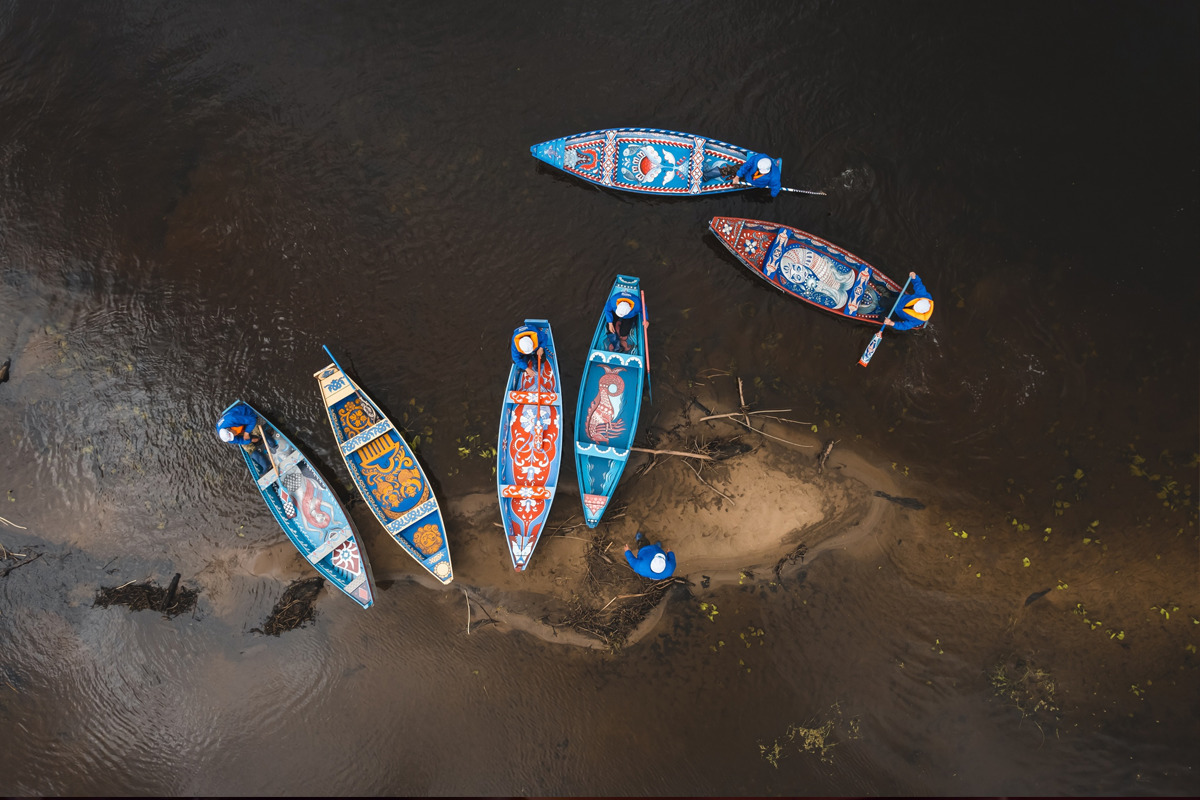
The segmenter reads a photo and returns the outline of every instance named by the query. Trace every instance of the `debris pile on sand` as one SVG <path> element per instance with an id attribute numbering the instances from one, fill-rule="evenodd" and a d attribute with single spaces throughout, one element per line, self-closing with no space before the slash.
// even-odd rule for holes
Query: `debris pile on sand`
<path id="1" fill-rule="evenodd" d="M 277 603 L 261 629 L 256 630 L 267 635 L 277 636 L 284 632 L 293 630 L 316 618 L 315 601 L 325 582 L 320 576 L 295 581 L 291 584 Z"/>
<path id="2" fill-rule="evenodd" d="M 130 582 L 117 587 L 102 587 L 97 594 L 93 606 L 106 607 L 114 605 L 126 605 L 132 611 L 152 610 L 159 611 L 169 618 L 192 611 L 196 605 L 199 591 L 179 586 L 180 574 L 176 573 L 169 586 L 165 589 L 150 581 L 140 583 Z"/>

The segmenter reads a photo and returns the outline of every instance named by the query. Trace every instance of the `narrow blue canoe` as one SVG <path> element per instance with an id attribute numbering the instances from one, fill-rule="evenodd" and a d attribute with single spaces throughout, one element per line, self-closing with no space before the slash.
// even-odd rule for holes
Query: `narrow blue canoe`
<path id="1" fill-rule="evenodd" d="M 532 155 L 552 166 L 601 186 L 635 192 L 659 195 L 699 195 L 741 191 L 752 187 L 744 183 L 734 185 L 732 177 L 754 151 L 707 137 L 653 128 L 613 128 L 588 132 L 547 141 L 530 147 Z"/>
<path id="2" fill-rule="evenodd" d="M 326 346 L 332 364 L 315 373 L 340 453 L 358 489 L 376 518 L 396 543 L 443 584 L 452 582 L 453 572 L 442 514 L 431 486 L 408 444 L 375 403 L 343 371 Z"/>
<path id="3" fill-rule="evenodd" d="M 640 412 L 642 390 L 646 368 L 646 347 L 644 317 L 638 319 L 628 338 L 631 352 L 618 352 L 610 342 L 603 311 L 591 342 L 579 393 L 575 421 L 575 459 L 585 520 L 589 527 L 595 527 L 611 499 L 629 456 Z M 619 274 L 608 296 L 624 291 L 640 295 L 639 279 Z"/>
<path id="4" fill-rule="evenodd" d="M 544 352 L 539 371 L 533 374 L 511 363 L 502 410 L 497 449 L 497 489 L 504 531 L 514 568 L 519 572 L 525 570 L 548 518 L 559 478 L 562 450 L 562 399 L 559 370 L 549 321 L 526 319 L 525 325 L 535 329 Z"/>
<path id="5" fill-rule="evenodd" d="M 310 460 L 281 432 L 256 411 L 265 434 L 259 434 L 267 449 L 272 468 L 262 475 L 244 448 L 238 448 L 262 497 L 278 523 L 301 554 L 323 577 L 365 609 L 373 604 L 372 582 L 367 557 L 353 523 L 335 494 Z M 254 409 L 238 400 L 224 410 L 222 415 L 240 403 Z"/>

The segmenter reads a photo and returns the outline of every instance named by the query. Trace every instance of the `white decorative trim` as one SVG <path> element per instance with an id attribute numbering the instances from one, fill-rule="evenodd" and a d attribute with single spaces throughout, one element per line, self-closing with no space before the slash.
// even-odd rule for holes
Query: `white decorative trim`
<path id="1" fill-rule="evenodd" d="M 388 420 L 384 420 L 368 428 L 340 445 L 340 451 L 344 457 L 359 449 L 371 441 L 393 429 L 394 427 Z"/>
<path id="2" fill-rule="evenodd" d="M 391 521 L 385 525 L 385 528 L 391 535 L 396 536 L 405 529 L 420 519 L 438 510 L 438 505 L 436 500 L 431 499 L 421 504 L 408 512 L 401 517 Z"/>

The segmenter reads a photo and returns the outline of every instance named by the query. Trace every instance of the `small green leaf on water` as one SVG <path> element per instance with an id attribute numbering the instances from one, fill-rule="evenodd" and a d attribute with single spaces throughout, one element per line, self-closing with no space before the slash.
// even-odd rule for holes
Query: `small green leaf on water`
<path id="1" fill-rule="evenodd" d="M 1028 557 L 1024 557 L 1026 558 L 1023 558 L 1023 566 L 1028 568 L 1031 564 L 1030 560 Z"/>
<path id="2" fill-rule="evenodd" d="M 1197 648 L 1195 644 L 1190 644 L 1185 646 L 1185 650 L 1193 653 L 1197 653 Z"/>
<path id="3" fill-rule="evenodd" d="M 1084 538 L 1083 539 L 1083 544 L 1090 544 L 1092 540 L 1091 539 L 1091 538 L 1086 537 Z"/>
<path id="4" fill-rule="evenodd" d="M 1074 476 L 1075 479 L 1078 480 L 1084 477 L 1085 472 L 1081 469 L 1076 469 Z"/>
<path id="5" fill-rule="evenodd" d="M 811 427 L 812 432 L 816 433 L 817 431 L 818 433 L 818 426 L 814 423 Z"/>

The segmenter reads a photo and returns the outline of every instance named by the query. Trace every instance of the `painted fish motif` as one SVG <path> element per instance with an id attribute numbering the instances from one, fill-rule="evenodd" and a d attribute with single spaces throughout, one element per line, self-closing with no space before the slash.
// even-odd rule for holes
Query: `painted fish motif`
<path id="1" fill-rule="evenodd" d="M 625 426 L 624 420 L 619 419 L 625 387 L 624 382 L 620 375 L 622 369 L 603 366 L 605 374 L 599 379 L 597 395 L 588 410 L 586 426 L 586 434 L 593 442 L 604 443 L 624 432 Z"/>

